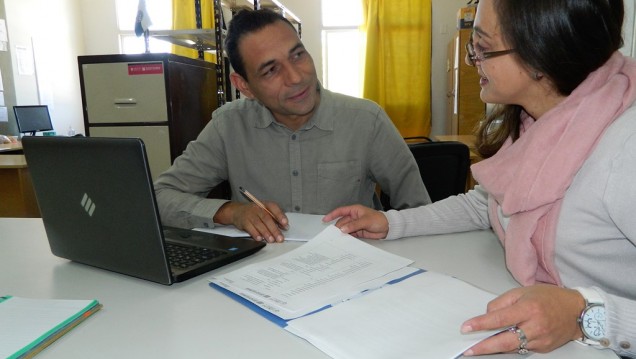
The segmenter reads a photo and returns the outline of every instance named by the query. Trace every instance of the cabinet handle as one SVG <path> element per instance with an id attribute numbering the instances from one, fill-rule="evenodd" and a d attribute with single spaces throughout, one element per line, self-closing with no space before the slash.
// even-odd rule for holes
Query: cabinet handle
<path id="1" fill-rule="evenodd" d="M 137 104 L 137 100 L 134 98 L 116 98 L 118 99 L 114 99 L 114 104 L 117 105 L 135 105 Z"/>

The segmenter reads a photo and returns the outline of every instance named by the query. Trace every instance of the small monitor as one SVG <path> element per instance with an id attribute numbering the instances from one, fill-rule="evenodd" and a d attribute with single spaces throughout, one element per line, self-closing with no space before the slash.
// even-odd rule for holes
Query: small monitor
<path id="1" fill-rule="evenodd" d="M 13 108 L 19 133 L 35 135 L 36 132 L 53 130 L 53 127 L 47 105 L 34 105 L 30 106 L 14 106 Z"/>

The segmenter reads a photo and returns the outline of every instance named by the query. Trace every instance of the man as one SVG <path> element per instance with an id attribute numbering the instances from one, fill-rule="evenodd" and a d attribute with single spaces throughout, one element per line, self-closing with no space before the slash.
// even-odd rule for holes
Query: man
<path id="1" fill-rule="evenodd" d="M 227 104 L 213 112 L 210 122 L 171 167 L 156 180 L 155 187 L 163 224 L 181 227 L 212 227 L 216 224 L 232 224 L 248 233 L 257 240 L 283 242 L 285 229 L 289 224 L 285 212 L 324 214 L 339 206 L 357 203 L 379 207 L 374 191 L 376 182 L 390 196 L 392 207 L 399 209 L 427 204 L 430 200 L 410 151 L 384 111 L 375 103 L 338 94 L 323 89 L 318 81 L 312 58 L 303 46 L 293 25 L 280 15 L 268 10 L 240 11 L 233 17 L 227 34 L 226 47 L 234 72 L 230 75 L 232 83 L 246 97 Z M 230 182 L 232 201 L 205 198 L 210 190 L 226 179 Z M 263 201 L 275 219 L 262 209 L 246 200 L 240 190 L 241 186 Z"/>

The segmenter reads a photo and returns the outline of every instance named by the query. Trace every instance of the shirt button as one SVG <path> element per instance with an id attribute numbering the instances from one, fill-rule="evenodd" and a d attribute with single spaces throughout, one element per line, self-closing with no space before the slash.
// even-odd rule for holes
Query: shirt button
<path id="1" fill-rule="evenodd" d="M 301 209 L 299 206 L 295 206 L 294 209 L 296 212 L 300 212 L 300 208 Z"/>
<path id="2" fill-rule="evenodd" d="M 608 347 L 610 346 L 610 342 L 609 339 L 605 338 L 603 338 L 599 340 L 600 345 L 604 347 Z"/>
<path id="3" fill-rule="evenodd" d="M 621 348 L 626 350 L 631 348 L 631 346 L 630 342 L 626 341 L 621 341 L 619 344 L 619 345 Z"/>
<path id="4" fill-rule="evenodd" d="M 293 134 L 291 137 L 292 140 L 296 140 L 296 134 Z"/>
<path id="5" fill-rule="evenodd" d="M 299 174 L 297 170 L 293 170 L 292 172 L 293 176 L 298 176 L 298 174 Z"/>

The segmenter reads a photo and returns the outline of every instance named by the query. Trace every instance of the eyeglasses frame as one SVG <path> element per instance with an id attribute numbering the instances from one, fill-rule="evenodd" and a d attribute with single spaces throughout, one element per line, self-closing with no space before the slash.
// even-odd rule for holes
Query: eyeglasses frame
<path id="1" fill-rule="evenodd" d="M 481 62 L 487 59 L 501 56 L 516 52 L 516 49 L 512 49 L 497 51 L 486 52 L 482 52 L 481 55 L 477 55 L 477 53 L 474 48 L 473 43 L 472 33 L 469 39 L 465 46 L 467 53 L 466 57 L 469 61 L 469 65 L 476 66 L 476 60 Z"/>

